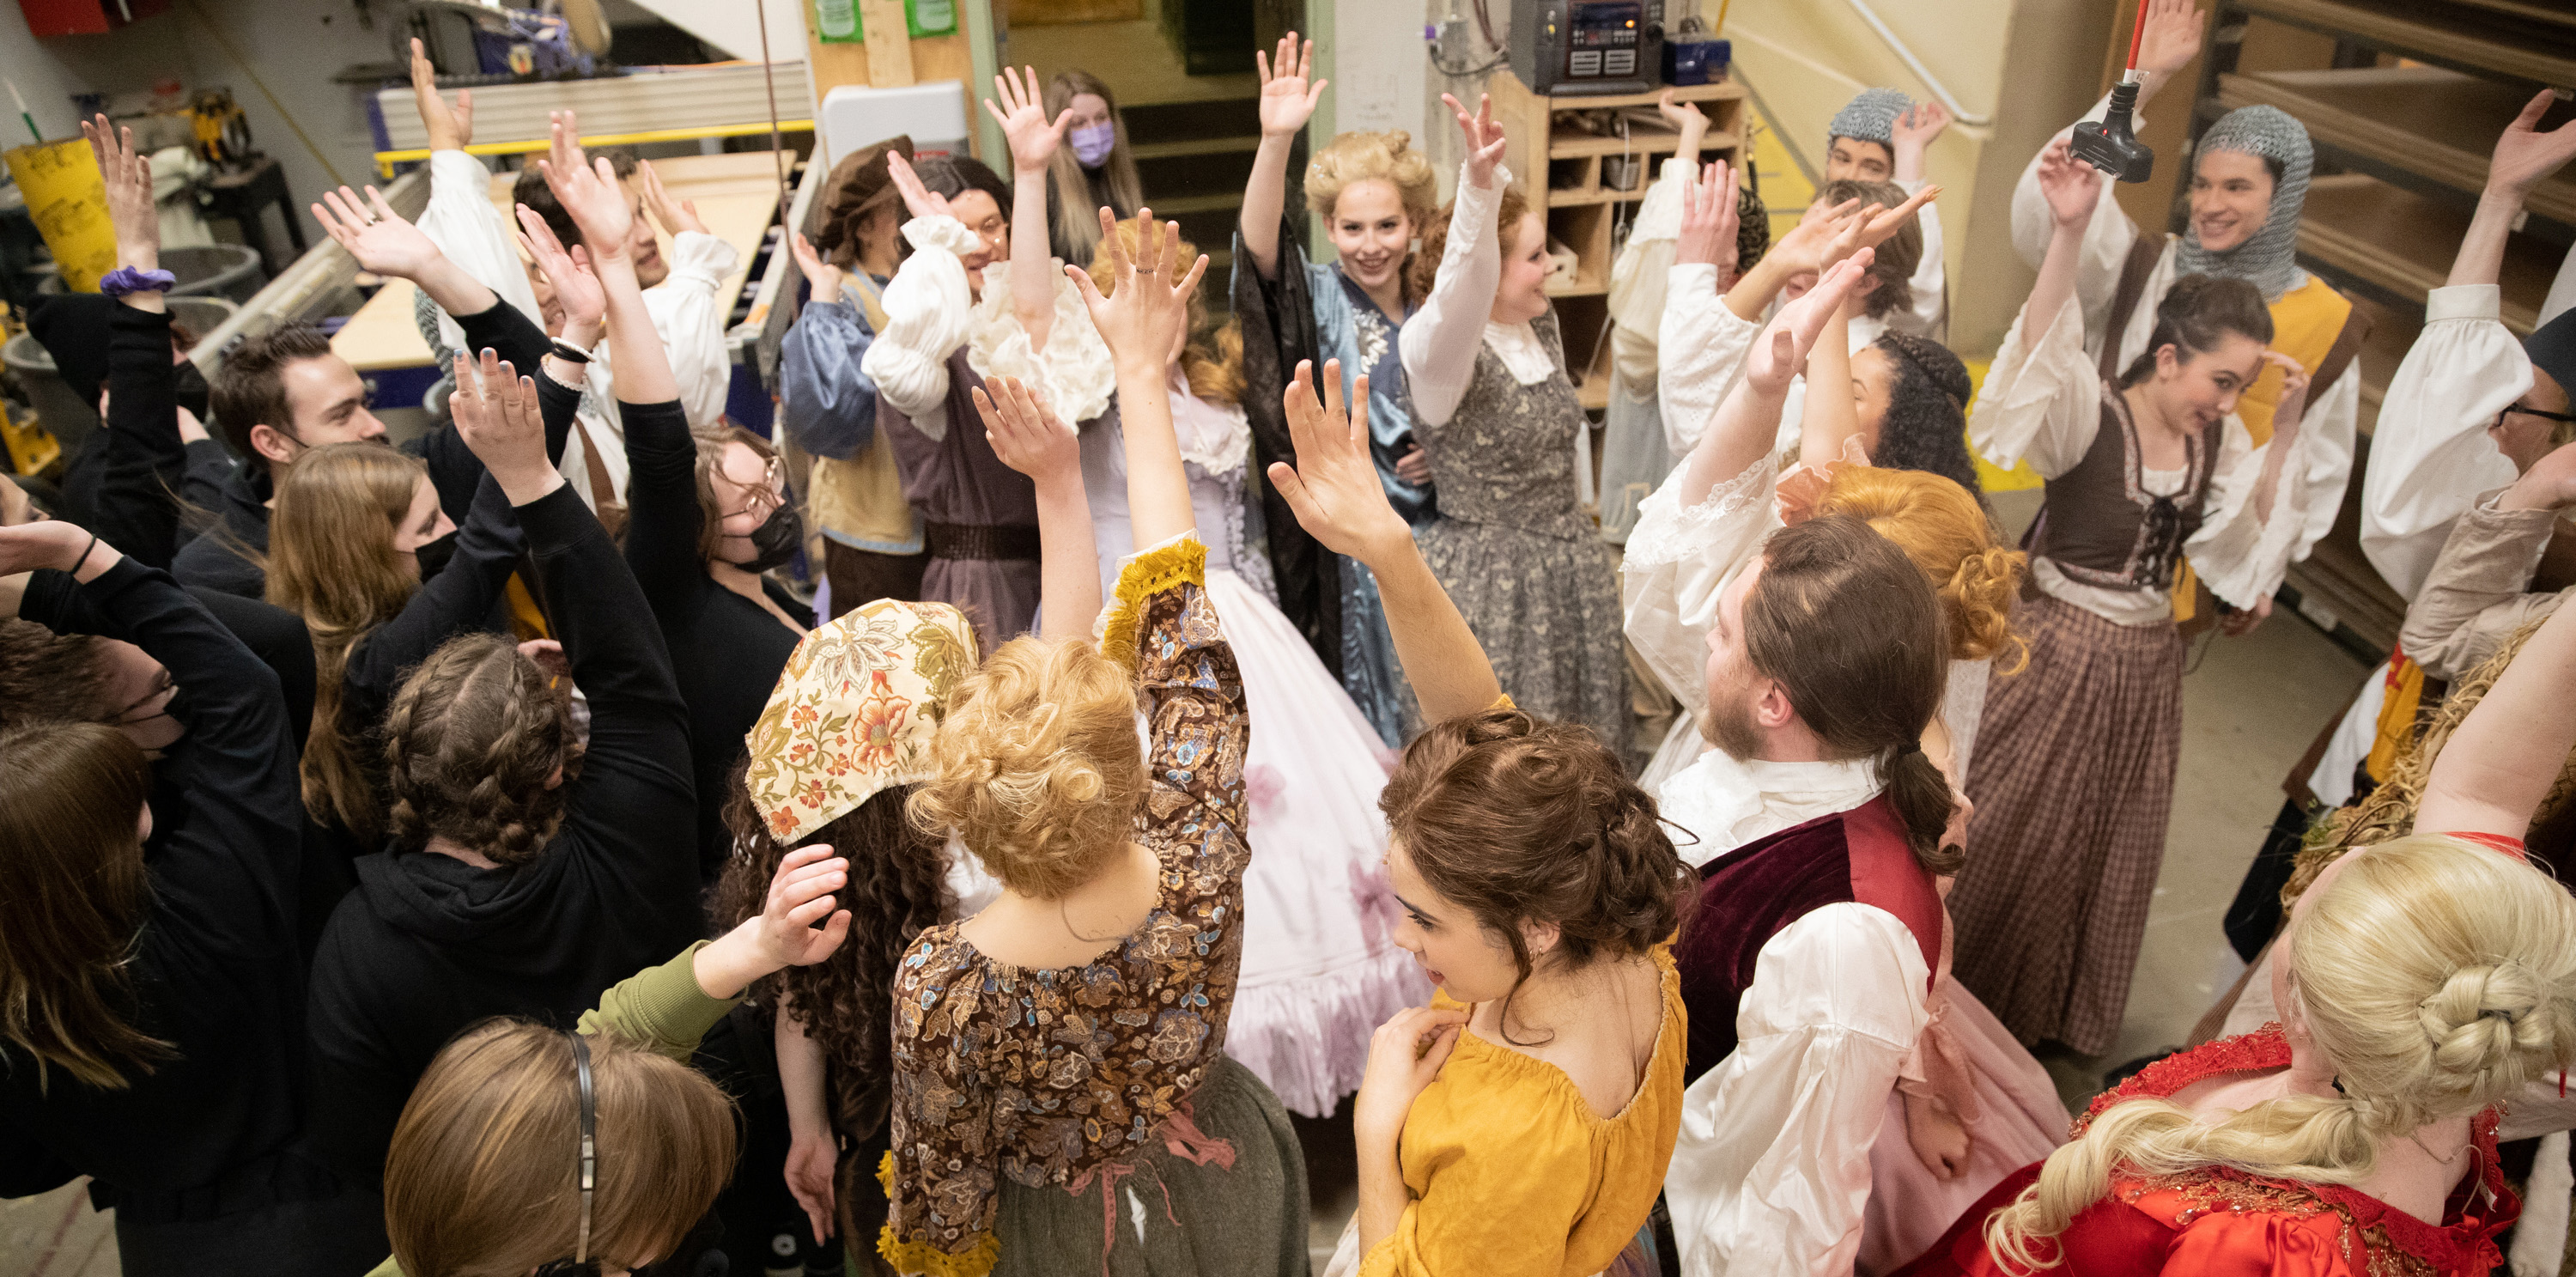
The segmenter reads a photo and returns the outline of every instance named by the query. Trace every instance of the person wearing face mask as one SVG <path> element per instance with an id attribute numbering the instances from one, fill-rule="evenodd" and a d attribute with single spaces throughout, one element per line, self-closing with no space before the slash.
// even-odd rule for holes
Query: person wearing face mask
<path id="1" fill-rule="evenodd" d="M 2274 319 L 2257 286 L 2235 276 L 2185 275 L 2162 292 L 2150 341 L 2123 370 L 2086 349 L 2078 277 L 2103 178 L 2057 143 L 2044 158 L 2041 177 L 2059 225 L 2037 283 L 1985 382 L 1969 423 L 1973 445 L 2001 465 L 2028 460 L 2048 484 L 2032 543 L 2032 585 L 2020 624 L 2033 649 L 2029 668 L 1990 689 L 1965 785 L 1977 808 L 1967 831 L 1974 855 L 1952 891 L 1957 975 L 2027 1044 L 2050 1039 L 2088 1056 L 2108 1050 L 2118 1033 L 2164 847 L 2179 754 L 2183 652 L 2172 588 L 2188 562 L 2237 613 L 2230 633 L 2261 617 L 2310 519 L 2304 366 L 2268 346 Z M 2268 442 L 2257 446 L 2236 410 L 2267 365 L 2285 372 Z"/>
<path id="2" fill-rule="evenodd" d="M 1311 80 L 1313 48 L 1290 32 L 1270 55 L 1255 51 L 1264 84 L 1259 106 L 1263 132 L 1240 212 L 1231 285 L 1232 310 L 1244 329 L 1247 414 L 1260 467 L 1294 460 L 1289 428 L 1278 407 L 1299 363 L 1340 365 L 1346 397 L 1362 375 L 1371 385 L 1371 452 L 1389 499 L 1409 523 L 1419 526 L 1438 516 L 1429 470 L 1406 410 L 1397 334 L 1421 298 L 1408 286 L 1415 239 L 1431 221 L 1438 193 L 1431 165 L 1403 131 L 1344 133 L 1315 151 L 1302 182 L 1310 213 L 1322 219 L 1337 260 L 1309 262 L 1300 250 L 1302 228 L 1283 218 L 1287 162 L 1328 81 Z M 1303 531 L 1283 495 L 1265 483 L 1260 490 L 1265 534 L 1280 606 L 1391 748 L 1403 742 L 1404 675 L 1398 668 L 1379 591 L 1367 567 L 1326 551 Z"/>
<path id="3" fill-rule="evenodd" d="M 2150 350 L 2160 300 L 2178 279 L 2197 274 L 2245 280 L 2256 287 L 2273 317 L 2274 347 L 2298 366 L 2309 386 L 2304 409 L 2307 440 L 2300 465 L 2286 473 L 2284 483 L 2305 493 L 2290 561 L 2302 560 L 2333 525 L 2353 463 L 2362 377 L 2355 359 L 2370 329 L 2368 317 L 2331 286 L 2301 269 L 2295 261 L 2299 220 L 2313 165 L 2313 148 L 2302 124 L 2276 107 L 2257 105 L 2229 112 L 2201 133 L 2189 158 L 2189 222 L 2179 236 L 2145 235 L 2117 205 L 2110 181 L 2102 183 L 2076 259 L 2075 284 L 2086 352 L 2115 372 Z M 2191 0 L 2152 0 L 2145 13 L 2137 64 L 2146 77 L 2137 104 L 2142 108 L 2200 50 L 2204 16 Z M 2015 251 L 2036 267 L 2052 247 L 2057 220 L 2042 183 L 2042 165 L 2067 148 L 2071 125 L 2026 167 L 2013 193 L 2012 216 Z M 2273 416 L 2287 395 L 2287 365 L 2275 365 L 2244 390 L 2231 412 L 2258 448 L 2270 438 Z M 2255 605 L 2187 570 L 2175 582 L 2175 618 L 2197 630 L 2223 609 L 2200 597 L 2203 584 L 2234 609 Z"/>
<path id="4" fill-rule="evenodd" d="M 99 634 L 55 633 L 26 620 L 0 621 L 0 935 L 0 997 L 11 1009 L 0 1026 L 0 1195 L 22 1197 L 87 1174 L 91 1201 L 113 1211 L 123 1272 L 331 1274 L 363 1270 L 377 1207 L 334 1177 L 305 1142 L 302 979 L 294 909 L 300 815 L 294 749 L 278 678 L 166 575 L 68 522 L 38 521 L 0 528 L 0 576 L 37 569 L 62 575 L 99 620 Z"/>
<path id="5" fill-rule="evenodd" d="M 1456 199 L 1434 222 L 1410 274 L 1424 307 L 1399 337 L 1410 417 L 1422 438 L 1443 498 L 1439 519 L 1416 529 L 1425 558 L 1478 635 L 1506 692 L 1531 713 L 1588 725 L 1614 753 L 1625 753 L 1631 725 L 1617 591 L 1617 559 L 1580 511 L 1572 470 L 1582 411 L 1564 365 L 1557 321 L 1543 289 L 1550 270 L 1543 217 L 1525 203 L 1501 161 L 1505 138 L 1484 100 L 1473 116 L 1453 98 L 1448 98 L 1467 148 Z"/>
<path id="6" fill-rule="evenodd" d="M 1063 69 L 1046 82 L 1043 104 L 1047 119 L 1070 118 L 1062 143 L 1048 164 L 1045 205 L 1050 252 L 1059 260 L 1080 264 L 1092 261 L 1101 238 L 1095 211 L 1106 205 L 1120 218 L 1131 217 L 1145 202 L 1135 160 L 1114 96 L 1107 85 L 1085 70 Z"/>
<path id="7" fill-rule="evenodd" d="M 1043 163 L 1026 170 L 1016 147 L 1013 162 L 1023 195 L 975 159 L 935 157 L 916 166 L 890 154 L 888 170 L 911 216 L 902 232 L 909 251 L 881 298 L 887 321 L 860 363 L 879 391 L 880 426 L 892 444 L 906 497 L 921 518 L 930 561 L 921 580 L 921 599 L 957 606 L 972 623 L 983 655 L 1031 628 L 1040 597 L 1038 510 L 1035 485 L 996 456 L 971 399 L 987 375 L 1013 375 L 1041 387 L 1062 419 L 1085 421 L 1106 408 L 1113 385 L 1111 365 L 1064 279 L 1034 280 L 1054 264 L 1013 261 L 1016 219 L 1041 217 L 1042 209 L 1020 210 L 1044 181 Z M 994 276 L 996 263 L 1013 272 L 1009 279 Z"/>
<path id="8" fill-rule="evenodd" d="M 1894 183 L 1908 197 L 1924 189 L 1924 151 L 1950 124 L 1950 114 L 1936 102 L 1914 103 L 1898 89 L 1876 87 L 1863 90 L 1841 109 L 1828 124 L 1829 144 L 1823 173 L 1826 182 Z M 1904 305 L 1885 314 L 1888 328 L 1938 341 L 1946 340 L 1947 303 L 1942 231 L 1936 205 L 1925 203 L 1917 216 L 1921 245 L 1920 260 L 1911 267 Z"/>

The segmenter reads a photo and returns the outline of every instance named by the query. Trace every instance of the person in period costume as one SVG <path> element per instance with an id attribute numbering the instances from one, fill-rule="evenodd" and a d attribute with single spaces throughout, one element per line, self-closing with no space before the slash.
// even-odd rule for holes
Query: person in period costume
<path id="1" fill-rule="evenodd" d="M 1246 552 L 1244 474 L 1252 451 L 1238 359 L 1230 332 L 1184 346 L 1171 364 L 1167 385 L 1175 428 L 1208 558 L 1207 597 L 1226 629 L 1244 680 L 1247 711 L 1263 725 L 1248 747 L 1250 867 L 1247 871 L 1244 962 L 1226 1048 L 1298 1114 L 1324 1118 L 1361 1083 L 1370 1036 L 1380 1022 L 1431 992 L 1384 925 L 1398 912 L 1382 866 L 1388 834 L 1376 806 L 1392 760 L 1372 727 L 1268 595 L 1267 563 Z M 1083 468 L 1104 592 L 1113 591 L 1119 564 L 1137 548 L 1129 517 L 1123 433 L 1114 407 L 1081 431 Z M 1114 287 L 1114 261 L 1105 244 L 1089 271 L 1102 292 Z M 1192 332 L 1204 331 L 1194 296 L 1190 308 Z M 1124 223 L 1119 233 L 1133 252 L 1134 227 Z M 1197 254 L 1186 240 L 1179 249 L 1185 261 Z"/>
<path id="2" fill-rule="evenodd" d="M 1304 1273 L 1308 1222 L 1303 1156 L 1276 1097 L 1223 1050 L 1243 953 L 1247 720 L 1238 666 L 1205 591 L 1207 548 L 1201 542 L 1163 387 L 1205 259 L 1183 273 L 1172 227 L 1136 266 L 1120 257 L 1109 299 L 1075 275 L 1116 363 L 1137 554 L 1124 569 L 1099 649 L 1083 638 L 1013 640 L 958 689 L 933 744 L 933 771 L 907 805 L 925 830 L 952 830 L 1004 885 L 975 917 L 923 929 L 901 962 L 894 989 L 892 1139 L 879 1176 L 891 1202 L 878 1253 L 899 1272 L 940 1274 L 1206 1271 Z M 1095 573 L 1086 544 L 1079 559 L 1049 563 L 1049 575 Z M 1150 1195 L 1158 1207 L 1133 1217 L 1119 1206 L 1131 1194 Z M 1036 400 L 1007 387 L 1014 411 L 1035 415 Z"/>
<path id="3" fill-rule="evenodd" d="M 1976 850 L 1951 895 L 1958 974 L 2026 1044 L 2052 1039 L 2086 1055 L 2108 1050 L 2118 1031 L 2162 853 L 2179 752 L 2183 639 L 2177 627 L 2176 580 L 2196 575 L 2230 611 L 2227 630 L 2238 634 L 2269 613 L 2271 596 L 2310 523 L 2309 432 L 2302 413 L 2308 373 L 2293 357 L 2268 349 L 2274 318 L 2256 286 L 2235 276 L 2189 275 L 2174 283 L 2157 304 L 2153 340 L 2123 369 L 2086 350 L 2078 278 L 2101 176 L 2053 142 L 2043 173 L 2060 227 L 2037 285 L 1988 376 L 1971 419 L 1972 443 L 1999 465 L 2029 461 L 2049 486 L 2029 543 L 2034 562 L 2021 627 L 2033 647 L 2030 667 L 1990 689 L 1965 789 L 1976 805 L 1968 840 Z M 2266 366 L 2288 374 L 2260 444 L 2236 411 Z"/>
<path id="4" fill-rule="evenodd" d="M 1262 141 L 1246 186 L 1233 258 L 1231 308 L 1243 331 L 1246 409 L 1258 466 L 1292 462 L 1293 446 L 1278 405 L 1300 364 L 1340 366 L 1346 394 L 1365 375 L 1376 398 L 1369 417 L 1373 457 L 1391 503 L 1416 527 L 1438 516 L 1431 474 L 1406 406 L 1398 334 L 1422 299 L 1411 287 L 1412 244 L 1431 225 L 1438 189 L 1429 161 L 1402 131 L 1341 133 L 1316 152 L 1303 175 L 1308 211 L 1323 221 L 1337 260 L 1324 264 L 1305 259 L 1299 220 L 1283 215 L 1288 162 L 1327 82 L 1311 79 L 1312 41 L 1299 45 L 1293 32 L 1278 44 L 1275 59 L 1260 53 Z M 1377 585 L 1363 566 L 1321 550 L 1274 486 L 1261 486 L 1261 511 L 1281 611 L 1292 620 L 1391 749 L 1404 741 L 1403 686 Z"/>
<path id="5" fill-rule="evenodd" d="M 781 340 L 779 351 L 779 418 L 786 438 L 810 458 L 805 505 L 823 547 L 824 566 L 835 614 L 877 599 L 917 601 L 929 560 L 918 515 L 907 502 L 890 432 L 880 429 L 877 386 L 864 369 L 866 352 L 887 323 L 883 295 L 898 267 L 903 209 L 891 176 L 888 155 L 913 156 L 910 137 L 898 137 L 849 153 L 836 162 L 816 208 L 810 239 L 798 234 L 789 244 L 811 292 Z"/>
<path id="6" fill-rule="evenodd" d="M 2411 835 L 2335 851 L 2300 889 L 2266 983 L 2279 1022 L 2167 1057 L 2096 1100 L 2073 1143 L 1997 1187 L 1907 1273 L 2020 1273 L 2044 1266 L 2107 1274 L 2211 1272 L 2342 1274 L 2395 1271 L 2482 1275 L 2503 1262 L 2494 1239 L 2522 1213 L 2496 1155 L 2503 1107 L 2560 1077 L 2576 1054 L 2576 900 L 2523 850 L 2536 811 L 2559 781 L 2576 724 L 2561 708 L 2576 683 L 2576 613 L 2562 611 L 2540 625 L 2449 737 L 2422 788 Z"/>
<path id="7" fill-rule="evenodd" d="M 1047 119 L 1066 119 L 1065 144 L 1050 162 L 1045 204 L 1050 255 L 1075 264 L 1092 260 L 1100 239 L 1095 210 L 1105 205 L 1121 218 L 1132 216 L 1145 202 L 1134 152 L 1112 89 L 1098 77 L 1077 67 L 1059 71 L 1046 82 L 1044 106 Z"/>
<path id="8" fill-rule="evenodd" d="M 903 233 L 912 250 L 881 297 L 888 320 L 860 364 L 879 389 L 880 425 L 892 442 L 907 498 L 922 519 L 929 560 L 920 597 L 958 607 L 969 618 L 985 651 L 1031 629 L 1040 594 L 1039 533 L 1032 483 L 999 461 L 977 422 L 972 394 L 991 375 L 1008 374 L 1037 384 L 1066 420 L 1085 421 L 1105 408 L 1111 388 L 1108 365 L 1087 323 L 1053 322 L 1043 345 L 1034 340 L 1025 315 L 1014 314 L 1011 288 L 988 274 L 993 264 L 1009 265 L 1014 194 L 997 175 L 972 159 L 937 157 L 915 166 L 891 156 L 888 169 L 912 216 Z M 1052 317 L 1080 316 L 1079 298 L 1064 288 L 1055 294 Z M 1023 262 L 1016 265 L 1034 271 L 1050 264 Z"/>
<path id="9" fill-rule="evenodd" d="M 1440 518 L 1416 529 L 1426 560 L 1476 632 L 1508 694 L 1533 714 L 1585 723 L 1614 751 L 1625 752 L 1631 725 L 1624 653 L 1619 638 L 1615 552 L 1602 543 L 1577 502 L 1574 449 L 1584 416 L 1565 366 L 1556 317 L 1543 289 L 1549 268 L 1543 219 L 1528 209 L 1501 160 L 1504 137 L 1484 101 L 1475 116 L 1448 98 L 1467 142 L 1457 199 L 1434 225 L 1412 270 L 1423 309 L 1397 339 L 1405 367 L 1407 402 L 1443 498 Z"/>
<path id="10" fill-rule="evenodd" d="M 1949 126 L 1951 115 L 1936 102 L 1915 103 L 1898 89 L 1875 87 L 1863 90 L 1838 111 L 1828 124 L 1828 145 L 1823 174 L 1826 182 L 1894 183 L 1908 198 L 1925 188 L 1924 159 L 1927 148 Z M 1925 203 L 1917 215 L 1921 252 L 1911 271 L 1902 305 L 1884 314 L 1888 328 L 1937 342 L 1946 341 L 1948 314 L 1943 236 L 1936 204 Z"/>

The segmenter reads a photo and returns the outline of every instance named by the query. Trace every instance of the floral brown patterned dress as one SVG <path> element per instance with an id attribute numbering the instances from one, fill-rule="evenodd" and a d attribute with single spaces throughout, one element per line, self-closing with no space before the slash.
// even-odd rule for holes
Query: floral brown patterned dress
<path id="1" fill-rule="evenodd" d="M 1450 417 L 1435 425 L 1416 415 L 1414 428 L 1432 468 L 1440 518 L 1415 529 L 1419 550 L 1487 653 L 1503 691 L 1529 713 L 1591 726 L 1609 748 L 1625 756 L 1631 728 L 1616 554 L 1578 505 L 1572 453 L 1583 411 L 1566 373 L 1557 319 L 1552 311 L 1531 323 L 1557 368 L 1536 384 L 1519 383 L 1488 341 L 1477 348 L 1472 382 Z M 1422 726 L 1407 688 L 1408 735 Z"/>
<path id="2" fill-rule="evenodd" d="M 1149 789 L 1138 818 L 1138 838 L 1163 864 L 1161 903 L 1126 941 L 1082 967 L 1023 970 L 986 957 L 951 923 L 924 930 L 904 957 L 894 988 L 892 1146 L 879 1173 L 891 1205 L 878 1250 L 899 1272 L 974 1277 L 990 1272 L 1240 1273 L 1305 1273 L 1306 1183 L 1294 1135 L 1275 1096 L 1222 1053 L 1241 960 L 1247 723 L 1241 674 L 1203 589 L 1206 548 L 1193 538 L 1144 552 L 1124 569 L 1103 650 L 1133 659 L 1150 720 Z"/>

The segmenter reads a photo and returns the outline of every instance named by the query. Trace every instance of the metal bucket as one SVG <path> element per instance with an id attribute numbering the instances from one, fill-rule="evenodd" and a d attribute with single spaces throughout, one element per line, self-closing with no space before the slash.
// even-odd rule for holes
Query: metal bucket
<path id="1" fill-rule="evenodd" d="M 95 402 L 86 402 L 63 381 L 52 358 L 30 333 L 19 333 L 0 348 L 0 357 L 25 388 L 42 426 L 57 440 L 66 457 L 74 455 L 100 425 Z M 229 319 L 239 308 L 235 302 L 223 297 L 172 296 L 168 303 L 174 320 L 202 338 Z"/>

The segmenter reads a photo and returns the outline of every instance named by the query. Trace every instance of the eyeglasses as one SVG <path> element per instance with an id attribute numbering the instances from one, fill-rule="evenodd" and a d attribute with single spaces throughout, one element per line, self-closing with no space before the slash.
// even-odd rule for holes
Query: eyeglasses
<path id="1" fill-rule="evenodd" d="M 2576 423 L 2576 415 L 2532 408 L 2517 404 L 2511 404 L 2500 410 L 2490 429 L 2503 429 L 2505 422 L 2505 418 L 2517 413 L 2541 418 L 2558 423 Z"/>
<path id="2" fill-rule="evenodd" d="M 743 509 L 730 513 L 737 514 L 764 515 L 784 504 L 784 477 L 783 458 L 774 455 L 767 460 L 762 478 L 757 485 L 738 485 L 748 488 Z M 727 482 L 736 483 L 727 475 Z"/>

